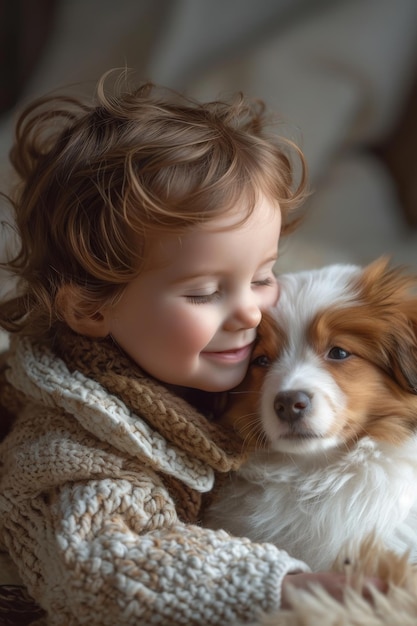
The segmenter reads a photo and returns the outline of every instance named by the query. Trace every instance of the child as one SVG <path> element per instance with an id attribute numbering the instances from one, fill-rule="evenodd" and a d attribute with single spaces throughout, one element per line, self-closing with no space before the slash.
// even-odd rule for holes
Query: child
<path id="1" fill-rule="evenodd" d="M 13 427 L 1 446 L 0 534 L 33 598 L 45 609 L 48 625 L 219 624 L 252 621 L 260 612 L 277 610 L 289 581 L 302 586 L 315 579 L 337 596 L 343 582 L 327 574 L 310 575 L 306 566 L 272 545 L 259 545 L 199 526 L 202 506 L 217 479 L 243 462 L 242 443 L 187 401 L 188 389 L 223 393 L 244 378 L 262 311 L 274 303 L 279 295 L 273 272 L 280 233 L 289 230 L 291 211 L 302 201 L 305 190 L 304 167 L 299 186 L 294 189 L 291 163 L 285 152 L 289 145 L 268 136 L 262 107 L 239 97 L 230 103 L 201 104 L 146 84 L 124 93 L 120 85 L 108 96 L 101 79 L 96 102 L 88 104 L 73 98 L 51 97 L 33 103 L 19 118 L 11 159 L 20 180 L 12 201 L 22 248 L 9 266 L 19 278 L 18 295 L 0 308 L 0 323 L 12 336 L 2 403 L 15 417 Z M 198 392 L 200 410 L 212 395 Z"/>

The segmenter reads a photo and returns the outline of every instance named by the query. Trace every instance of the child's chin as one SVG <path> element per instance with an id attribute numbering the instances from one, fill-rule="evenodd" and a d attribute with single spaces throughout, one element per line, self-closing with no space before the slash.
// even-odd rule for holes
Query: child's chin
<path id="1" fill-rule="evenodd" d="M 218 372 L 204 378 L 199 385 L 192 385 L 203 391 L 212 392 L 223 392 L 231 390 L 240 384 L 246 375 L 247 365 L 241 365 L 238 367 L 234 367 L 232 372 L 230 367 L 220 368 Z"/>

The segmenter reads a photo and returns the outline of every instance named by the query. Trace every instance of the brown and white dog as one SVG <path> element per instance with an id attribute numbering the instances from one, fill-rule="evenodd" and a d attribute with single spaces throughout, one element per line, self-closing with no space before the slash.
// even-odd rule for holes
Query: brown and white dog
<path id="1" fill-rule="evenodd" d="M 271 542 L 308 563 L 313 570 L 329 569 L 345 542 L 354 540 L 359 542 L 372 533 L 389 548 L 401 554 L 409 548 L 411 560 L 417 560 L 417 279 L 400 269 L 391 269 L 386 259 L 380 259 L 364 268 L 345 264 L 280 276 L 281 295 L 270 319 L 264 316 L 252 362 L 245 379 L 231 394 L 223 421 L 234 427 L 252 450 L 247 461 L 222 489 L 207 515 L 206 524 L 256 541 Z"/>

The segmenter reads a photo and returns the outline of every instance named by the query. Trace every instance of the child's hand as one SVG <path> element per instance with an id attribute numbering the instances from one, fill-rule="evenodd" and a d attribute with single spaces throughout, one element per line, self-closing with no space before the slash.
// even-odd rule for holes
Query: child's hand
<path id="1" fill-rule="evenodd" d="M 335 599 L 340 602 L 343 602 L 344 589 L 350 584 L 347 576 L 343 573 L 331 572 L 318 572 L 316 573 L 309 573 L 289 574 L 284 577 L 282 585 L 282 595 L 281 608 L 290 608 L 288 596 L 288 587 L 292 586 L 295 588 L 308 590 L 312 585 L 320 585 Z M 382 592 L 386 593 L 388 585 L 378 578 L 367 578 L 364 582 L 362 594 L 366 598 L 371 599 L 371 595 L 368 588 L 372 586 Z"/>

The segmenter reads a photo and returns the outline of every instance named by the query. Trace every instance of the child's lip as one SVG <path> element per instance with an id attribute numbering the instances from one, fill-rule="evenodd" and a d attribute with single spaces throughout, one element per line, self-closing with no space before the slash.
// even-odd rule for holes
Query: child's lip
<path id="1" fill-rule="evenodd" d="M 206 351 L 202 353 L 204 356 L 214 360 L 221 360 L 227 362 L 231 362 L 236 363 L 245 360 L 250 354 L 252 350 L 253 346 L 253 342 L 239 348 L 232 349 L 220 351 Z"/>

